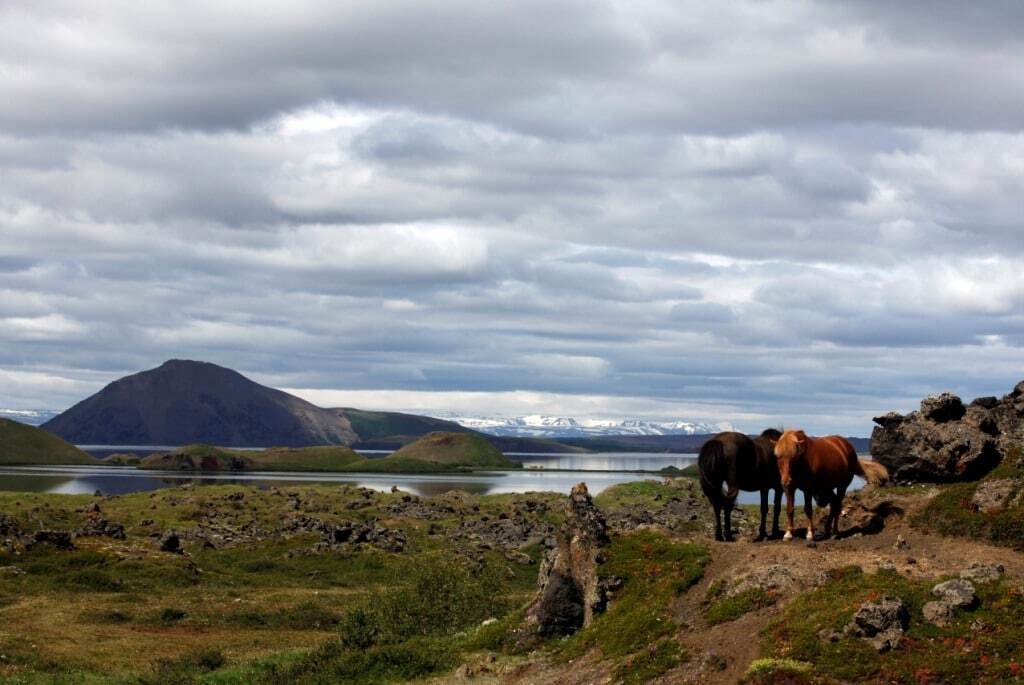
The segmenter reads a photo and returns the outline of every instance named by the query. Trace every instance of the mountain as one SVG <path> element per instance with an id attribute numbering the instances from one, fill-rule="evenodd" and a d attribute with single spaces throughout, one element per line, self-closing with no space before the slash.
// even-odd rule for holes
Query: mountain
<path id="1" fill-rule="evenodd" d="M 59 411 L 47 410 L 28 410 L 0 409 L 0 418 L 5 418 L 25 424 L 33 426 L 39 426 L 59 414 Z"/>
<path id="2" fill-rule="evenodd" d="M 346 416 L 334 411 L 323 409 L 297 397 L 256 383 L 236 372 L 210 363 L 182 360 L 170 360 L 159 367 L 117 380 L 99 392 L 43 424 L 43 428 L 75 444 L 176 445 L 203 443 L 240 447 L 263 446 L 301 446 L 331 444 L 351 444 L 359 439 Z"/>
<path id="3" fill-rule="evenodd" d="M 358 437 L 357 443 L 353 446 L 357 449 L 396 449 L 422 436 L 432 432 L 476 432 L 454 422 L 437 418 L 393 412 L 368 411 L 350 408 L 337 408 L 330 410 L 347 419 Z"/>
<path id="4" fill-rule="evenodd" d="M 97 464 L 95 460 L 77 448 L 54 435 L 35 427 L 5 418 L 0 418 L 0 464 L 7 465 L 68 464 Z"/>
<path id="5" fill-rule="evenodd" d="M 469 416 L 445 417 L 461 426 L 492 435 L 506 437 L 575 438 L 636 435 L 641 436 L 713 434 L 731 428 L 727 423 L 717 424 L 683 421 L 657 422 L 632 419 L 619 421 L 609 420 L 579 420 L 569 417 L 537 415 L 529 415 L 518 417 L 477 417 Z"/>

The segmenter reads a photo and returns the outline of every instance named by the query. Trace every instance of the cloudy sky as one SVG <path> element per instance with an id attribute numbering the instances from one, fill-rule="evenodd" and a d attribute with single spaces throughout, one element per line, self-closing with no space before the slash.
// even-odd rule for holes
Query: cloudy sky
<path id="1" fill-rule="evenodd" d="M 7 0 L 0 10 L 0 406 L 62 409 L 120 376 L 178 357 L 216 362 L 326 405 L 492 414 L 553 413 L 583 417 L 726 420 L 751 431 L 771 422 L 866 436 L 876 413 L 910 409 L 926 393 L 947 389 L 969 396 L 1004 393 L 1024 375 L 1024 5 L 1015 0 L 799 2 L 413 1 L 154 3 Z"/>

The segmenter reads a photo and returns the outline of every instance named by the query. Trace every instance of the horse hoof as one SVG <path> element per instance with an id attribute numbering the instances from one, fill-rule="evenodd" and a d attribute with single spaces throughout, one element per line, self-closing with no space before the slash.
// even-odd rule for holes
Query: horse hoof
<path id="1" fill-rule="evenodd" d="M 783 537 L 783 540 L 791 540 L 793 539 L 793 535 L 791 531 L 786 531 L 786 532 Z"/>
<path id="2" fill-rule="evenodd" d="M 806 535 L 806 539 L 809 541 L 814 541 L 814 533 L 810 531 L 808 531 Z"/>

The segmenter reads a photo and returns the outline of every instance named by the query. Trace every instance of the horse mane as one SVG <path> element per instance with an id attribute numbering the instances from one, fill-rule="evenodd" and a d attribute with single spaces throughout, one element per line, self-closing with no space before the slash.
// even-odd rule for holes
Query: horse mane
<path id="1" fill-rule="evenodd" d="M 782 432 L 775 428 L 767 428 L 761 432 L 760 437 L 767 438 L 776 441 L 782 436 Z"/>

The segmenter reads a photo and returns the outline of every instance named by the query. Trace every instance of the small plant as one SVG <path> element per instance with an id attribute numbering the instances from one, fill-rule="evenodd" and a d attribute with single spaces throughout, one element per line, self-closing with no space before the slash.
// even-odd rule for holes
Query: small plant
<path id="1" fill-rule="evenodd" d="M 182 620 L 187 616 L 186 612 L 180 609 L 168 607 L 161 610 L 159 616 L 159 620 L 164 623 L 167 624 L 175 623 Z"/>

